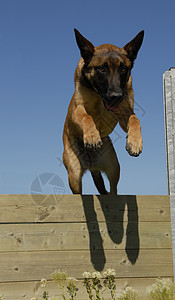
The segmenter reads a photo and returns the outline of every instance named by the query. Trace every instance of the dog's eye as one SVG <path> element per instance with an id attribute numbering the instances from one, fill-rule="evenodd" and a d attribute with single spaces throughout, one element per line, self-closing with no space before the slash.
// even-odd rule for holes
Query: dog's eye
<path id="1" fill-rule="evenodd" d="M 102 65 L 97 67 L 97 70 L 102 73 L 105 73 L 107 71 L 108 65 L 107 63 L 106 63 Z"/>
<path id="2" fill-rule="evenodd" d="M 104 66 L 99 66 L 98 68 L 98 72 L 99 71 L 103 73 L 107 70 L 106 69 Z"/>
<path id="3" fill-rule="evenodd" d="M 120 72 L 123 74 L 125 74 L 127 72 L 128 68 L 124 65 L 123 64 L 120 68 Z"/>

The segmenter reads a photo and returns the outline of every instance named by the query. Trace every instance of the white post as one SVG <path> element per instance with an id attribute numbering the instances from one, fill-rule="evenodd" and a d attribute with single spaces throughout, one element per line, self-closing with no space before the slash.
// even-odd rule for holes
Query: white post
<path id="1" fill-rule="evenodd" d="M 168 192 L 170 196 L 171 214 L 172 237 L 173 256 L 174 266 L 174 276 L 175 274 L 175 68 L 171 68 L 170 70 L 165 72 L 163 75 L 163 80 L 164 102 L 164 110 L 165 128 L 166 150 L 167 173 L 168 183 Z"/>

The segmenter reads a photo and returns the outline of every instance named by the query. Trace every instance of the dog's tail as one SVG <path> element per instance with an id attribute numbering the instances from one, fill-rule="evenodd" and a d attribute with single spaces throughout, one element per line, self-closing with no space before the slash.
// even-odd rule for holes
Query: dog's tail
<path id="1" fill-rule="evenodd" d="M 108 192 L 107 192 L 105 187 L 103 178 L 100 171 L 96 170 L 95 171 L 91 171 L 91 174 L 93 178 L 94 182 L 99 193 L 103 195 L 108 194 Z"/>

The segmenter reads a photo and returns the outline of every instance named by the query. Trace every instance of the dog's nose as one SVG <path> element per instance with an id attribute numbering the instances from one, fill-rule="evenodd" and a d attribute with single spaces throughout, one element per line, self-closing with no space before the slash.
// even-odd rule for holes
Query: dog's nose
<path id="1" fill-rule="evenodd" d="M 123 95 L 121 94 L 123 93 L 117 92 L 111 92 L 108 97 L 108 98 L 110 102 L 117 102 L 121 100 Z"/>

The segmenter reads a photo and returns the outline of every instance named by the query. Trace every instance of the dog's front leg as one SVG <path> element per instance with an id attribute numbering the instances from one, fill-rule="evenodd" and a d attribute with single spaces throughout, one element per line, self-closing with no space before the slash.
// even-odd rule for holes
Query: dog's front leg
<path id="1" fill-rule="evenodd" d="M 99 131 L 97 129 L 93 119 L 90 115 L 88 115 L 83 105 L 78 105 L 76 109 L 74 111 L 72 118 L 75 123 L 80 127 L 83 133 L 83 136 L 84 146 L 88 148 L 99 148 L 102 146 L 102 142 Z"/>
<path id="2" fill-rule="evenodd" d="M 131 156 L 138 156 L 142 151 L 143 143 L 141 133 L 141 128 L 140 123 L 138 119 L 131 108 L 127 108 L 127 111 L 123 110 L 122 117 L 119 117 L 119 123 L 121 127 L 127 134 L 127 136 L 126 149 Z"/>
<path id="3" fill-rule="evenodd" d="M 133 115 L 130 115 L 127 126 L 127 138 L 126 149 L 131 156 L 138 156 L 142 151 L 143 143 L 141 133 L 141 128 L 140 123 L 135 114 L 131 114 Z"/>

